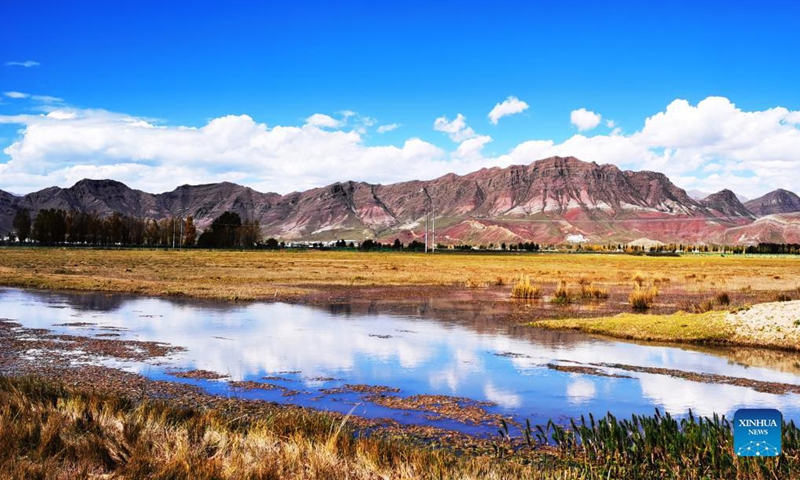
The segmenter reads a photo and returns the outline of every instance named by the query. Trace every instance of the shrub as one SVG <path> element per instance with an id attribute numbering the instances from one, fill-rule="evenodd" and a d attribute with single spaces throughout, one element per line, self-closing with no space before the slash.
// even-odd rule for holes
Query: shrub
<path id="1" fill-rule="evenodd" d="M 637 284 L 633 291 L 629 294 L 629 301 L 632 308 L 638 311 L 643 311 L 652 307 L 655 298 L 658 294 L 658 289 L 654 286 L 647 288 L 642 287 Z"/>
<path id="2" fill-rule="evenodd" d="M 792 297 L 787 294 L 783 293 L 779 293 L 774 296 L 774 301 L 778 302 L 782 302 L 791 301 Z"/>

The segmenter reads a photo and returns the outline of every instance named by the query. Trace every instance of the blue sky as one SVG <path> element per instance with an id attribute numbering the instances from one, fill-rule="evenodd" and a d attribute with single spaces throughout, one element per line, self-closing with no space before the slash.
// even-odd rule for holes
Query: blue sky
<path id="1" fill-rule="evenodd" d="M 81 175 L 114 174 L 140 188 L 165 191 L 180 184 L 229 179 L 261 189 L 284 192 L 348 178 L 387 182 L 536 160 L 522 154 L 565 153 L 626 168 L 664 170 L 682 187 L 711 190 L 726 186 L 754 195 L 775 187 L 791 188 L 797 179 L 768 173 L 779 167 L 800 167 L 796 114 L 800 107 L 800 2 L 768 2 L 746 5 L 733 2 L 508 2 L 498 5 L 464 2 L 341 2 L 334 4 L 319 2 L 42 2 L 6 1 L 1 8 L 8 21 L 0 33 L 0 149 L 0 188 L 23 192 L 53 184 L 70 184 Z M 210 154 L 194 160 L 203 168 L 190 171 L 191 156 L 164 147 L 181 140 L 136 136 L 124 146 L 113 143 L 131 127 L 116 129 L 129 118 L 177 133 L 180 126 L 201 129 L 210 122 L 231 115 L 223 132 L 204 132 Z M 293 140 L 310 146 L 283 157 L 274 127 L 304 128 L 312 114 L 328 115 L 338 122 L 318 126 L 322 133 L 290 131 Z M 511 95 L 529 107 L 491 123 L 488 111 Z M 660 131 L 645 131 L 645 120 L 666 112 L 675 100 L 685 100 L 689 107 L 666 117 Z M 789 144 L 760 158 L 752 150 L 767 150 L 755 138 L 749 145 L 734 145 L 748 132 L 759 132 L 768 145 Z M 453 121 L 461 113 L 467 134 L 448 134 L 433 128 L 437 118 Z M 571 112 L 582 109 L 600 116 L 596 125 L 571 123 Z M 727 124 L 724 130 L 677 132 L 675 125 Z M 232 165 L 230 159 L 257 148 L 261 152 L 241 161 L 261 170 Z M 386 173 L 379 166 L 393 158 L 409 167 Z M 389 132 L 377 133 L 380 125 L 400 125 Z M 131 143 L 150 145 L 146 151 L 129 149 Z M 536 144 L 518 149 L 527 142 L 552 142 L 552 148 Z M 41 117 L 55 111 L 63 113 L 46 120 Z M 710 97 L 727 100 L 701 104 Z M 691 146 L 683 139 L 699 136 Z M 787 112 L 768 114 L 779 107 Z M 274 166 L 290 163 L 295 169 Z"/>

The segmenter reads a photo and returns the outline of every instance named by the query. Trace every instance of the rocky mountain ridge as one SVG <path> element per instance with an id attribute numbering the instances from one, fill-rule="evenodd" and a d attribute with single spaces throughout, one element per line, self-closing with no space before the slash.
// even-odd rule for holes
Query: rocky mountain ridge
<path id="1" fill-rule="evenodd" d="M 782 239 L 780 231 L 795 232 L 795 219 L 758 223 L 764 215 L 800 212 L 800 197 L 782 189 L 742 204 L 731 190 L 723 190 L 697 201 L 659 172 L 623 171 L 615 166 L 584 162 L 573 157 L 551 157 L 527 165 L 487 168 L 461 176 L 450 174 L 428 181 L 412 181 L 383 185 L 349 181 L 285 195 L 263 193 L 232 183 L 181 186 L 170 192 L 153 194 L 130 188 L 115 180 L 83 180 L 68 188 L 52 187 L 20 197 L 0 191 L 0 237 L 9 231 L 16 208 L 28 208 L 34 215 L 41 209 L 52 208 L 96 213 L 103 217 L 116 211 L 129 216 L 156 218 L 193 216 L 201 229 L 225 211 L 234 211 L 244 219 L 258 219 L 264 236 L 290 240 L 376 239 L 409 241 L 424 237 L 426 212 L 436 220 L 436 242 L 482 244 L 508 242 L 560 243 L 569 238 L 583 238 L 596 243 L 625 242 L 645 238 L 663 242 L 702 243 L 757 243 L 761 224 L 770 239 Z"/>

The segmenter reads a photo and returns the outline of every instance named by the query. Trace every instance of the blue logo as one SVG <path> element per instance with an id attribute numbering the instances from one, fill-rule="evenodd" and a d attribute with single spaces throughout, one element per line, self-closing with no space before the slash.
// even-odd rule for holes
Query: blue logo
<path id="1" fill-rule="evenodd" d="M 774 457 L 781 455 L 782 423 L 782 414 L 776 409 L 740 409 L 735 413 L 733 434 L 734 438 L 734 451 L 737 456 Z"/>

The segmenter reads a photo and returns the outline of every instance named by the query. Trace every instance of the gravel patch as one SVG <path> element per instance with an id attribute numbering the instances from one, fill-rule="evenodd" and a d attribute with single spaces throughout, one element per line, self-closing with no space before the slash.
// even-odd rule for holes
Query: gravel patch
<path id="1" fill-rule="evenodd" d="M 734 341 L 749 344 L 760 345 L 800 350 L 800 300 L 796 301 L 764 303 L 744 308 L 727 314 L 724 319 L 734 327 Z"/>

